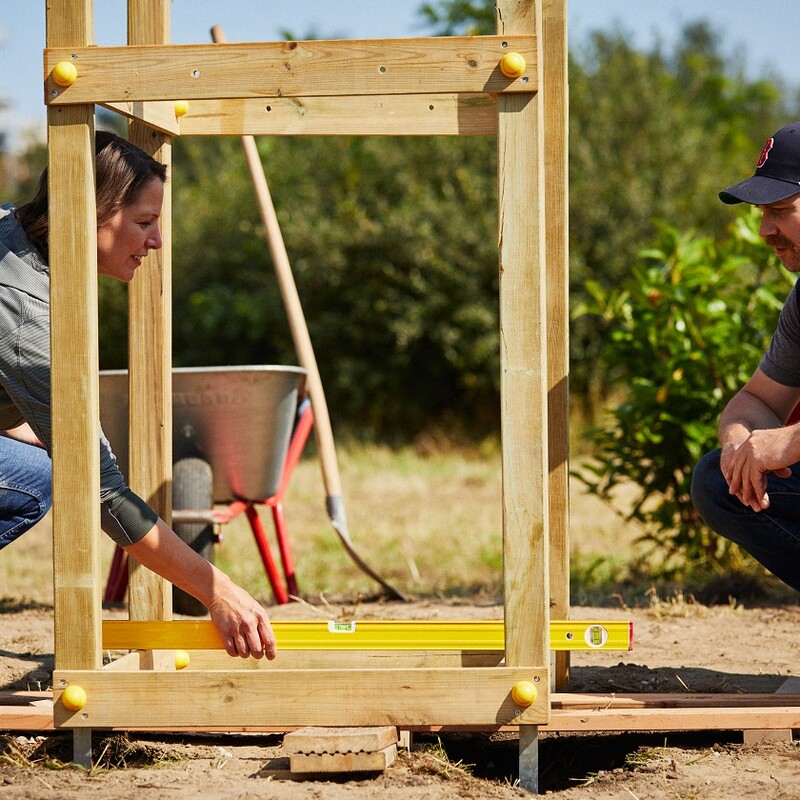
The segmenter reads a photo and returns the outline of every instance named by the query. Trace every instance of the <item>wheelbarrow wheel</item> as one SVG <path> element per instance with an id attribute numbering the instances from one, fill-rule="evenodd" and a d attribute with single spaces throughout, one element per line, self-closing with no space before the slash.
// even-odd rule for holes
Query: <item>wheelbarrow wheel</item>
<path id="1" fill-rule="evenodd" d="M 201 458 L 187 457 L 176 461 L 173 466 L 173 507 L 177 509 L 210 510 L 213 503 L 213 476 L 209 463 Z M 214 563 L 214 536 L 213 525 L 205 523 L 180 523 L 174 525 L 174 530 L 179 537 L 210 563 Z M 173 587 L 173 609 L 175 613 L 192 616 L 204 616 L 207 612 L 206 607 L 197 599 L 177 587 Z"/>

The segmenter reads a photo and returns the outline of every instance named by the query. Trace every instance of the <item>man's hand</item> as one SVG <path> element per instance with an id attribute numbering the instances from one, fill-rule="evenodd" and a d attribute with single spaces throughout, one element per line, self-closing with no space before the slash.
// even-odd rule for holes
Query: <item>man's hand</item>
<path id="1" fill-rule="evenodd" d="M 772 473 L 784 479 L 792 474 L 788 465 L 798 460 L 792 453 L 795 428 L 776 428 L 754 431 L 738 445 L 730 445 L 723 448 L 721 458 L 721 466 L 723 474 L 729 486 L 730 493 L 738 497 L 742 503 L 757 512 L 768 508 L 770 503 L 767 491 L 767 474 Z"/>

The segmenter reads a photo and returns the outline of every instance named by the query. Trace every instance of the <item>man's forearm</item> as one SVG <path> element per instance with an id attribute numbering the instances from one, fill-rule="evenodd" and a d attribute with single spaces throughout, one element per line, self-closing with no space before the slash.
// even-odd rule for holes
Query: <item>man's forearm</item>
<path id="1" fill-rule="evenodd" d="M 772 429 L 782 427 L 782 422 L 773 410 L 765 403 L 747 391 L 742 389 L 728 404 L 721 415 L 718 427 L 718 438 L 723 448 L 730 445 L 736 446 L 746 439 L 755 430 Z"/>

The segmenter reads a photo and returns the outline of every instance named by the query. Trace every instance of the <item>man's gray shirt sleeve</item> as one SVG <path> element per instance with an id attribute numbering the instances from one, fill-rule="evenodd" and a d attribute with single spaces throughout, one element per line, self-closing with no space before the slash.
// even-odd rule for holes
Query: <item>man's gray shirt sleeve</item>
<path id="1" fill-rule="evenodd" d="M 760 364 L 760 369 L 771 379 L 782 385 L 793 387 L 800 387 L 800 294 L 798 294 L 798 284 L 796 283 L 789 295 L 780 314 L 776 330 L 769 347 Z"/>

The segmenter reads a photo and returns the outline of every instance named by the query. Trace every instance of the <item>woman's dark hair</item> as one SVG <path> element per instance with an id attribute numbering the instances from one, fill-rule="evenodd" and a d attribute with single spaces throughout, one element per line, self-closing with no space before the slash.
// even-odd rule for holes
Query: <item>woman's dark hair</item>
<path id="1" fill-rule="evenodd" d="M 97 131 L 95 137 L 97 225 L 104 225 L 119 209 L 136 201 L 144 186 L 154 177 L 166 181 L 166 167 L 127 140 L 107 131 Z M 30 202 L 17 208 L 17 218 L 29 241 L 35 244 L 47 255 L 49 234 L 48 215 L 48 179 L 46 168 L 41 176 L 36 194 Z"/>

